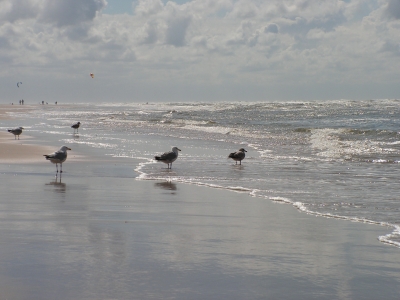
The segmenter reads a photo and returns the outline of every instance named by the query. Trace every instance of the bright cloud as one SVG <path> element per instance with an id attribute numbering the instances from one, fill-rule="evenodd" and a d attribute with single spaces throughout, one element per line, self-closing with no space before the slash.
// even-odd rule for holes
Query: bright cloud
<path id="1" fill-rule="evenodd" d="M 124 14 L 112 15 L 102 13 L 108 4 L 105 0 L 0 0 L 0 40 L 1 86 L 5 93 L 3 102 L 11 102 L 15 94 L 11 87 L 17 81 L 26 81 L 26 98 L 30 97 L 36 101 L 59 97 L 66 101 L 113 101 L 234 100 L 372 98 L 395 98 L 400 92 L 397 82 L 400 71 L 396 63 L 400 53 L 400 5 L 398 0 L 273 0 L 269 1 L 247 0 L 198 0 L 178 2 L 155 0 L 132 1 L 132 12 Z M 95 80 L 88 80 L 89 72 L 96 73 Z"/>

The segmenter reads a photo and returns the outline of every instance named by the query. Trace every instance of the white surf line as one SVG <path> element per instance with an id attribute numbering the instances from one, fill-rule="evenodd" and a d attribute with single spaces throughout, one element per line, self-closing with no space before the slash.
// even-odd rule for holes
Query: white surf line
<path id="1" fill-rule="evenodd" d="M 210 183 L 206 183 L 172 176 L 168 178 L 168 182 L 177 182 L 191 184 L 213 188 L 222 189 L 242 193 L 247 193 L 253 197 L 258 197 L 268 199 L 274 202 L 279 202 L 287 204 L 290 204 L 302 212 L 312 215 L 349 221 L 394 228 L 393 232 L 377 238 L 380 242 L 400 248 L 400 242 L 396 242 L 390 239 L 393 237 L 400 237 L 400 226 L 395 225 L 387 222 L 383 222 L 375 221 L 363 218 L 353 217 L 348 217 L 327 213 L 321 213 L 309 210 L 303 203 L 298 201 L 294 202 L 287 198 L 276 196 L 272 197 L 259 195 L 259 192 L 263 192 L 261 190 L 248 188 L 237 186 L 238 187 L 230 186 L 227 187 Z M 149 174 L 142 171 L 142 168 L 150 164 L 158 163 L 151 159 L 145 158 L 147 161 L 138 164 L 138 165 L 134 170 L 140 174 L 136 179 L 139 180 L 167 180 L 164 178 L 155 178 L 157 177 L 148 178 Z"/>

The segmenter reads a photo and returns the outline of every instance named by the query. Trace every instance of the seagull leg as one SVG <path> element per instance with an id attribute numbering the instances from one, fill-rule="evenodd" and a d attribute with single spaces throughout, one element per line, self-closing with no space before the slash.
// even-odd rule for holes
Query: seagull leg
<path id="1" fill-rule="evenodd" d="M 58 173 L 58 164 L 56 162 L 56 173 Z"/>
<path id="2" fill-rule="evenodd" d="M 60 167 L 61 171 L 60 169 L 60 176 L 62 172 L 63 172 L 62 169 L 62 164 L 61 162 Z"/>

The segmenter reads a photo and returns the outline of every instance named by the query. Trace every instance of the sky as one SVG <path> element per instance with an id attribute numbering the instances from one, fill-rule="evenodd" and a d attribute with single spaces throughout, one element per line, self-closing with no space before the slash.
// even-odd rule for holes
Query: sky
<path id="1" fill-rule="evenodd" d="M 117 102 L 122 103 L 158 101 L 179 102 L 317 100 L 400 98 L 400 0 L 172 0 L 0 0 L 0 103 L 16 103 L 23 98 L 26 103 L 49 102 Z"/>

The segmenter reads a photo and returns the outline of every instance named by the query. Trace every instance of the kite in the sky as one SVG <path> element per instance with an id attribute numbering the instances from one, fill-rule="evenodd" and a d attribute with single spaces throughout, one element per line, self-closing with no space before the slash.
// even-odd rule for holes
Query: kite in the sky
<path id="1" fill-rule="evenodd" d="M 19 86 L 23 83 L 21 82 L 17 82 L 17 86 L 19 89 Z"/>
<path id="2" fill-rule="evenodd" d="M 94 78 L 94 74 L 92 73 L 90 73 L 90 75 L 93 79 Z"/>

